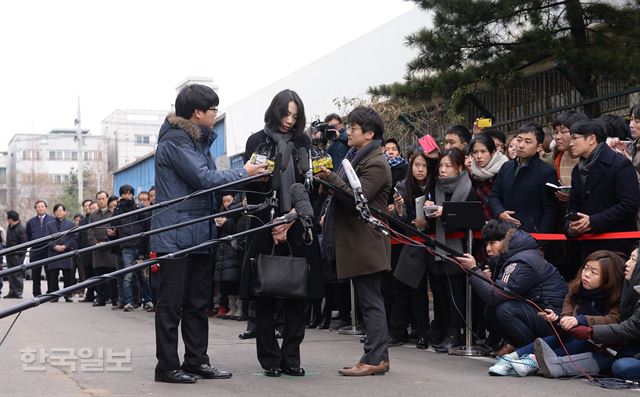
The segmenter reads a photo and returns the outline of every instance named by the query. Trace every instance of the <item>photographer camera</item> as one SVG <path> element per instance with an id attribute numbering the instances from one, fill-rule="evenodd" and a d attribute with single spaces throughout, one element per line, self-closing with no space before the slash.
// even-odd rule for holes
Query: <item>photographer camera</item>
<path id="1" fill-rule="evenodd" d="M 324 151 L 331 156 L 333 164 L 339 164 L 346 155 L 349 149 L 347 141 L 348 141 L 346 130 L 343 125 L 341 117 L 335 113 L 330 113 L 325 118 L 323 123 L 318 120 L 311 123 L 313 144 L 316 148 Z"/>

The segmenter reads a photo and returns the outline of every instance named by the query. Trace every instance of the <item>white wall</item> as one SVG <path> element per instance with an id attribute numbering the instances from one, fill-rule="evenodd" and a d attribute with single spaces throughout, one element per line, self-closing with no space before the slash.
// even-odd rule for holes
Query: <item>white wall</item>
<path id="1" fill-rule="evenodd" d="M 325 56 L 292 74 L 260 90 L 254 94 L 229 106 L 226 110 L 225 128 L 227 152 L 229 156 L 243 152 L 247 137 L 263 127 L 264 113 L 274 95 L 282 89 L 292 89 L 299 94 L 304 103 L 308 123 L 317 116 L 321 117 L 337 110 L 333 103 L 334 98 L 365 96 L 369 87 L 403 80 L 408 62 L 417 55 L 416 51 L 405 46 L 406 36 L 426 26 L 431 26 L 431 15 L 416 8 Z M 367 23 L 356 19 L 343 22 L 342 29 L 348 29 L 350 23 Z M 260 60 L 256 60 L 256 73 L 260 73 Z M 277 62 L 276 58 L 264 61 Z"/>

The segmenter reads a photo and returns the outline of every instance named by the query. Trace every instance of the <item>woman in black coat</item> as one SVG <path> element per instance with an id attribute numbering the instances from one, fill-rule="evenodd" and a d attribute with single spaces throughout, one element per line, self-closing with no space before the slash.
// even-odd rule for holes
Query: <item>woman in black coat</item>
<path id="1" fill-rule="evenodd" d="M 322 298 L 322 278 L 319 248 L 316 237 L 309 246 L 302 239 L 304 230 L 298 221 L 278 226 L 273 229 L 252 234 L 248 236 L 241 278 L 240 293 L 242 299 L 256 299 L 256 338 L 258 359 L 267 376 L 278 377 L 282 372 L 294 376 L 302 376 L 306 373 L 300 366 L 300 345 L 304 337 L 306 299 L 289 299 L 281 301 L 274 298 L 254 296 L 251 291 L 251 281 L 253 277 L 251 263 L 260 254 L 284 256 L 306 257 L 310 268 L 308 291 L 308 298 Z M 278 200 L 278 208 L 274 208 L 273 216 L 277 217 L 294 211 L 290 191 L 291 185 L 304 182 L 304 176 L 308 168 L 308 154 L 311 142 L 309 137 L 303 134 L 305 123 L 304 105 L 298 95 L 292 90 L 283 90 L 275 96 L 265 114 L 265 125 L 264 129 L 250 136 L 246 142 L 245 157 L 247 161 L 253 157 L 259 161 L 273 161 L 275 168 L 270 179 L 250 184 L 249 190 L 261 193 L 247 193 L 248 204 L 259 204 L 274 193 Z M 283 340 L 281 348 L 275 336 L 276 325 L 275 320 L 276 306 L 282 301 L 282 312 L 284 316 Z M 266 209 L 252 217 L 251 228 L 256 227 L 271 220 L 271 209 Z"/>
<path id="2" fill-rule="evenodd" d="M 47 274 L 49 290 L 47 292 L 48 294 L 59 290 L 58 276 L 61 269 L 63 273 L 64 287 L 70 287 L 73 283 L 73 257 L 60 260 L 47 264 Z M 75 227 L 74 222 L 65 219 L 66 213 L 66 207 L 62 204 L 56 204 L 53 208 L 55 217 L 55 221 L 46 224 L 46 230 L 48 235 L 69 230 Z M 68 234 L 55 240 L 49 245 L 48 252 L 49 257 L 52 257 L 75 250 L 77 247 L 77 234 Z M 72 302 L 71 293 L 64 298 L 66 302 Z"/>

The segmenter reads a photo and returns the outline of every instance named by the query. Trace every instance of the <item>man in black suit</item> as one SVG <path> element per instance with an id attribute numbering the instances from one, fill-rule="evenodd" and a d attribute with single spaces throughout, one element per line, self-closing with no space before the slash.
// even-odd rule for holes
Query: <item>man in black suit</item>
<path id="1" fill-rule="evenodd" d="M 635 170 L 631 162 L 623 156 L 613 151 L 606 143 L 606 134 L 602 125 L 593 120 L 581 120 L 571 125 L 570 149 L 572 156 L 581 158 L 572 171 L 572 182 L 569 206 L 569 218 L 566 225 L 566 234 L 570 237 L 577 237 L 586 233 L 620 232 L 637 230 L 636 215 L 640 206 L 640 190 Z M 583 258 L 597 250 L 608 250 L 629 253 L 635 239 L 617 239 L 613 240 L 595 240 L 581 241 Z"/>
<path id="2" fill-rule="evenodd" d="M 47 236 L 46 228 L 46 224 L 55 220 L 55 218 L 47 213 L 47 203 L 43 200 L 37 200 L 34 206 L 37 215 L 27 221 L 26 228 L 27 240 L 32 241 Z M 48 257 L 47 244 L 41 244 L 36 246 L 31 247 L 30 252 L 29 261 L 33 262 L 44 259 Z M 33 285 L 33 297 L 41 295 L 41 278 L 42 266 L 37 266 L 31 270 Z"/>

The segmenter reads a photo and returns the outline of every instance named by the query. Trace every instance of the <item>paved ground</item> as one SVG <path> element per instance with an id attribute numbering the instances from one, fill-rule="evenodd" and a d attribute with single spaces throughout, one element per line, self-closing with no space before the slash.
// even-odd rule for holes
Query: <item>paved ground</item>
<path id="1" fill-rule="evenodd" d="M 230 380 L 200 380 L 196 385 L 172 385 L 153 382 L 153 369 L 155 365 L 153 315 L 145 312 L 126 313 L 103 307 L 95 308 L 86 303 L 46 303 L 22 313 L 0 349 L 0 395 L 4 397 L 15 396 L 229 396 L 463 396 L 581 396 L 625 395 L 638 396 L 636 391 L 607 391 L 591 385 L 583 380 L 549 380 L 539 377 L 515 378 L 497 378 L 486 375 L 492 360 L 457 357 L 417 350 L 413 345 L 391 348 L 391 371 L 387 375 L 363 378 L 345 378 L 337 374 L 338 368 L 355 362 L 360 355 L 362 346 L 356 337 L 339 335 L 331 331 L 308 330 L 302 349 L 302 360 L 308 376 L 301 378 L 287 377 L 271 378 L 263 377 L 255 356 L 255 340 L 241 341 L 236 337 L 246 323 L 226 320 L 210 320 L 210 354 L 214 365 L 233 371 L 234 377 Z M 107 352 L 124 353 L 130 348 L 130 363 L 124 363 L 120 372 L 112 370 L 117 360 L 107 358 Z M 0 338 L 4 335 L 14 317 L 0 320 Z M 42 352 L 58 363 L 48 361 L 39 368 Z M 16 300 L 0 299 L 0 308 L 15 304 Z M 101 347 L 104 355 L 98 358 Z"/>

